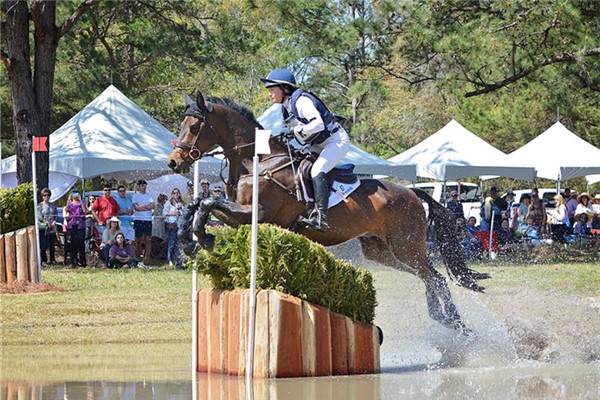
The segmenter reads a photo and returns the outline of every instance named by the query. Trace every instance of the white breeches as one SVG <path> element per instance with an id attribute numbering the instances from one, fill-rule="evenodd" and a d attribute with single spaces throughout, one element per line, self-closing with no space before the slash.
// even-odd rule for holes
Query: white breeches
<path id="1" fill-rule="evenodd" d="M 315 177 L 322 172 L 326 173 L 333 169 L 346 154 L 349 148 L 350 144 L 349 136 L 342 126 L 340 126 L 337 131 L 321 144 L 317 145 L 311 145 L 310 150 L 320 154 L 317 160 L 315 161 L 311 171 L 311 177 Z"/>

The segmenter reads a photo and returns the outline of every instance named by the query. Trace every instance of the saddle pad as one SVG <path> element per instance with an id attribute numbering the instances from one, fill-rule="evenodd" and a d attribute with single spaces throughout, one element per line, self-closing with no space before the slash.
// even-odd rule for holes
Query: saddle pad
<path id="1" fill-rule="evenodd" d="M 360 179 L 357 179 L 355 182 L 350 184 L 346 183 L 341 183 L 337 181 L 333 182 L 328 204 L 330 209 L 331 208 L 343 201 L 360 186 Z"/>
<path id="2" fill-rule="evenodd" d="M 332 187 L 328 203 L 328 207 L 331 208 L 343 201 L 360 186 L 361 182 L 359 178 L 353 183 L 349 184 L 345 183 L 341 183 L 337 181 L 333 181 Z M 307 202 L 314 202 L 314 199 L 309 196 L 305 184 L 304 180 L 300 180 L 304 199 Z"/>

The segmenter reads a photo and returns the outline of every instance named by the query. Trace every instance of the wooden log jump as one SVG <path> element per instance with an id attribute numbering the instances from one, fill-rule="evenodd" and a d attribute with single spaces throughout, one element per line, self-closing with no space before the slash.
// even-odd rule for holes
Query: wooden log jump
<path id="1" fill-rule="evenodd" d="M 325 308 L 273 290 L 262 290 L 257 292 L 253 377 L 269 378 L 358 374 L 371 374 L 380 372 L 379 353 L 379 333 L 376 327 L 362 323 L 332 312 Z M 235 375 L 245 375 L 246 362 L 247 330 L 249 307 L 249 291 L 226 291 L 211 289 L 205 289 L 198 292 L 197 371 Z"/>
<path id="2" fill-rule="evenodd" d="M 17 280 L 21 281 L 38 282 L 40 281 L 38 274 L 36 245 L 35 234 L 35 227 L 31 226 L 20 230 L 0 235 L 0 282 L 9 284 Z"/>

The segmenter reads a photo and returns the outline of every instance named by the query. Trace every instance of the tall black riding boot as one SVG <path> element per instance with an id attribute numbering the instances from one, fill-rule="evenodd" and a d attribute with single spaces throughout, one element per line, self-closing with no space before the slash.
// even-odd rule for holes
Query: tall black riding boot
<path id="1" fill-rule="evenodd" d="M 315 200 L 315 204 L 316 208 L 310 214 L 309 218 L 301 218 L 301 222 L 311 229 L 316 229 L 321 231 L 325 231 L 329 229 L 329 226 L 327 222 L 328 204 L 329 198 L 329 192 L 326 181 L 325 173 L 319 173 L 316 177 L 312 178 Z"/>

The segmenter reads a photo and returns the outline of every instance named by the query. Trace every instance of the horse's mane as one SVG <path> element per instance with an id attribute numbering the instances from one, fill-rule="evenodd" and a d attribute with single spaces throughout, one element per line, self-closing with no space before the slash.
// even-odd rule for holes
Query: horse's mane
<path id="1" fill-rule="evenodd" d="M 255 117 L 253 111 L 249 107 L 234 100 L 230 98 L 208 97 L 207 100 L 212 103 L 224 106 L 233 110 L 237 112 L 250 121 L 256 124 L 262 129 L 262 126 Z"/>

